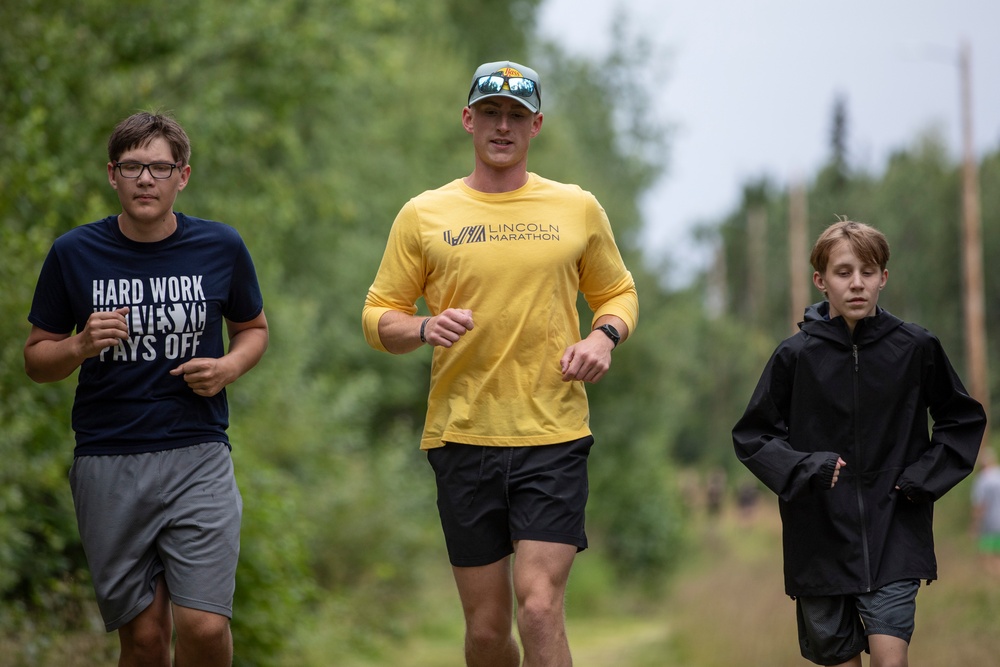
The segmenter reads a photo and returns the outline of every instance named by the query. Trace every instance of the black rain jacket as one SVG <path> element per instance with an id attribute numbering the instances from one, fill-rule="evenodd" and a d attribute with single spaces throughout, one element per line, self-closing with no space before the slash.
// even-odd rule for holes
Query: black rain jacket
<path id="1" fill-rule="evenodd" d="M 932 530 L 933 502 L 972 472 L 987 421 L 983 407 L 967 393 L 936 337 L 924 328 L 903 322 L 883 309 L 856 324 L 853 340 L 842 317 L 830 319 L 828 302 L 808 307 L 799 332 L 779 345 L 766 366 L 744 414 L 732 431 L 737 457 L 778 497 L 783 529 L 785 592 L 792 597 L 867 593 L 900 579 L 937 579 Z M 834 488 L 830 488 L 838 455 L 846 462 Z M 929 431 L 928 412 L 933 420 L 933 430 Z"/>

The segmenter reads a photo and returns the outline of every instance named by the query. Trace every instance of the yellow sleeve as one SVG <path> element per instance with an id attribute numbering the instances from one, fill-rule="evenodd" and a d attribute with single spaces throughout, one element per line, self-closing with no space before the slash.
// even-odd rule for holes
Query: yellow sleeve
<path id="1" fill-rule="evenodd" d="M 387 351 L 379 336 L 378 329 L 379 320 L 386 312 L 393 310 L 412 315 L 417 311 L 416 302 L 423 293 L 426 277 L 424 255 L 420 237 L 419 220 L 412 199 L 400 211 L 393 223 L 378 271 L 365 299 L 362 315 L 362 326 L 367 343 L 376 350 Z"/>
<path id="2" fill-rule="evenodd" d="M 639 305 L 634 279 L 626 267 L 616 243 L 610 223 L 603 208 L 590 193 L 587 207 L 588 247 L 582 261 L 580 289 L 594 314 L 593 322 L 604 315 L 616 315 L 625 322 L 631 335 L 637 325 Z"/>

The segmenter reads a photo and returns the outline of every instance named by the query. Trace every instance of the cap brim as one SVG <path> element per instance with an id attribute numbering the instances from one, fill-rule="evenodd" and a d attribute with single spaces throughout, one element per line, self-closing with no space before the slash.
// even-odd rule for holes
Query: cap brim
<path id="1" fill-rule="evenodd" d="M 504 97 L 515 100 L 520 103 L 533 113 L 538 113 L 538 107 L 531 102 L 530 99 L 514 95 L 507 92 L 496 92 L 498 93 L 481 94 L 475 95 L 468 101 L 468 107 L 486 99 Z"/>

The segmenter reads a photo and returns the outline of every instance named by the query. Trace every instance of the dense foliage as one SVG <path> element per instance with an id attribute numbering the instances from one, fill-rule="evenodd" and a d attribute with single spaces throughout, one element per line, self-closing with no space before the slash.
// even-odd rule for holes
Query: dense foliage
<path id="1" fill-rule="evenodd" d="M 0 281 L 0 648 L 18 664 L 56 663 L 53 645 L 100 633 L 66 482 L 72 444 L 68 420 L 74 382 L 34 385 L 23 374 L 22 350 L 34 281 L 46 251 L 56 235 L 117 210 L 117 201 L 106 181 L 104 144 L 114 122 L 138 109 L 171 111 L 193 138 L 192 182 L 177 201 L 179 210 L 233 224 L 247 240 L 263 283 L 272 344 L 260 366 L 231 388 L 234 459 L 246 506 L 234 625 L 238 665 L 296 664 L 297 638 L 318 634 L 334 637 L 339 650 L 370 649 L 415 627 L 426 564 L 444 562 L 430 474 L 416 445 L 425 407 L 429 350 L 398 357 L 374 352 L 362 340 L 359 312 L 393 217 L 408 197 L 469 172 L 472 149 L 459 121 L 469 74 L 478 62 L 506 57 L 529 62 L 543 73 L 546 125 L 532 148 L 531 170 L 593 190 L 607 210 L 640 289 L 641 321 L 635 336 L 616 353 L 613 372 L 589 390 L 597 442 L 592 459 L 591 555 L 610 563 L 615 585 L 648 584 L 669 574 L 683 552 L 684 521 L 677 467 L 723 468 L 739 475 L 728 435 L 771 348 L 789 329 L 786 247 L 787 193 L 765 180 L 748 184 L 740 209 L 701 232 L 726 260 L 678 291 L 662 287 L 662 267 L 641 259 L 638 201 L 666 163 L 667 136 L 650 115 L 641 82 L 650 56 L 641 40 L 622 38 L 620 49 L 599 63 L 572 58 L 533 36 L 538 0 L 411 2 L 380 0 L 209 3 L 181 0 L 163 4 L 11 0 L 0 5 Z M 886 306 L 937 331 L 961 364 L 958 240 L 959 174 L 933 135 L 899 151 L 883 174 L 853 173 L 837 142 L 831 164 L 807 184 L 810 239 L 838 213 L 877 224 L 888 233 L 894 249 Z M 981 164 L 986 267 L 1000 254 L 1000 154 L 992 154 Z M 762 210 L 766 233 L 761 253 L 748 253 L 747 218 Z M 992 280 L 988 302 L 996 304 L 999 286 Z M 1000 314 L 988 309 L 992 332 Z"/>
<path id="2" fill-rule="evenodd" d="M 157 4 L 14 0 L 0 7 L 0 228 L 4 251 L 0 313 L 0 608 L 1 646 L 26 664 L 54 659 L 53 638 L 100 632 L 66 482 L 72 443 L 68 420 L 73 381 L 34 386 L 23 374 L 22 350 L 34 280 L 51 240 L 68 229 L 118 210 L 104 170 L 106 137 L 117 120 L 139 109 L 169 111 L 184 125 L 193 141 L 192 182 L 179 199 L 177 209 L 236 225 L 252 250 L 262 282 L 273 337 L 263 363 L 231 389 L 234 457 L 246 505 L 234 627 L 238 665 L 270 664 L 294 651 L 294 637 L 318 631 L 306 619 L 322 617 L 336 626 L 321 629 L 357 646 L 406 632 L 424 563 L 444 559 L 429 472 L 416 446 L 426 395 L 428 353 L 392 357 L 368 349 L 360 332 L 360 309 L 394 215 L 409 196 L 469 172 L 472 149 L 459 121 L 469 72 L 481 61 L 506 57 L 529 62 L 548 75 L 544 80 L 547 124 L 532 153 L 532 170 L 594 190 L 608 211 L 644 289 L 655 292 L 655 275 L 643 271 L 630 244 L 640 227 L 636 201 L 658 172 L 665 148 L 662 133 L 646 120 L 636 76 L 644 55 L 641 45 L 598 63 L 576 61 L 532 38 L 537 1 L 410 3 L 393 0 L 270 2 L 254 0 L 226 6 L 189 0 Z M 664 575 L 676 557 L 682 519 L 665 454 L 667 417 L 645 400 L 648 410 L 611 388 L 593 402 L 604 457 L 594 467 L 594 532 L 601 534 L 621 579 Z M 663 355 L 641 362 L 642 338 L 631 353 L 620 355 L 622 368 L 668 373 Z M 608 87 L 592 86 L 597 70 Z"/>
<path id="3" fill-rule="evenodd" d="M 917 322 L 938 334 L 961 374 L 968 374 L 964 351 L 962 229 L 962 166 L 951 156 L 941 136 L 930 130 L 906 147 L 901 147 L 890 157 L 883 173 L 855 171 L 833 151 L 830 162 L 806 185 L 808 239 L 809 247 L 822 230 L 842 216 L 874 225 L 885 233 L 890 243 L 889 281 L 878 303 L 905 320 Z M 802 311 L 790 312 L 789 252 L 788 247 L 791 193 L 764 179 L 746 185 L 741 206 L 705 234 L 721 243 L 720 263 L 714 268 L 725 277 L 721 293 L 727 310 L 776 341 L 792 333 L 791 322 L 801 320 Z M 1000 330 L 1000 313 L 990 305 L 1000 302 L 1000 287 L 989 272 L 1000 258 L 1000 151 L 994 149 L 977 162 L 981 196 L 982 253 L 986 273 L 984 282 L 990 369 L 996 369 L 1000 359 L 1000 343 L 994 335 Z M 810 303 L 822 299 L 811 283 L 812 269 L 807 262 L 798 280 L 809 287 Z M 754 216 L 763 221 L 760 232 L 752 233 Z M 991 395 L 997 395 L 996 372 L 991 377 Z"/>

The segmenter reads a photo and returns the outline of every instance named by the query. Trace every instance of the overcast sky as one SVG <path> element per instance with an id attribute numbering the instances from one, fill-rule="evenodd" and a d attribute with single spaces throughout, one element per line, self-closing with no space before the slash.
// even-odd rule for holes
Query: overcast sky
<path id="1" fill-rule="evenodd" d="M 959 46 L 965 39 L 971 48 L 974 138 L 979 154 L 1000 147 L 1000 0 L 687 0 L 546 0 L 541 11 L 541 31 L 575 54 L 600 56 L 610 49 L 609 25 L 614 14 L 625 12 L 630 33 L 647 36 L 660 56 L 654 69 L 664 74 L 653 108 L 664 122 L 676 126 L 669 172 L 645 205 L 648 246 L 672 256 L 681 272 L 705 262 L 685 241 L 694 223 L 718 219 L 738 204 L 741 186 L 749 179 L 767 175 L 780 185 L 812 177 L 828 157 L 833 101 L 841 95 L 847 102 L 849 159 L 852 165 L 880 172 L 892 151 L 911 146 L 921 132 L 938 127 L 957 160 L 961 152 Z M 851 211 L 828 211 L 828 217 Z M 982 182 L 982 189 L 1000 186 Z"/>

